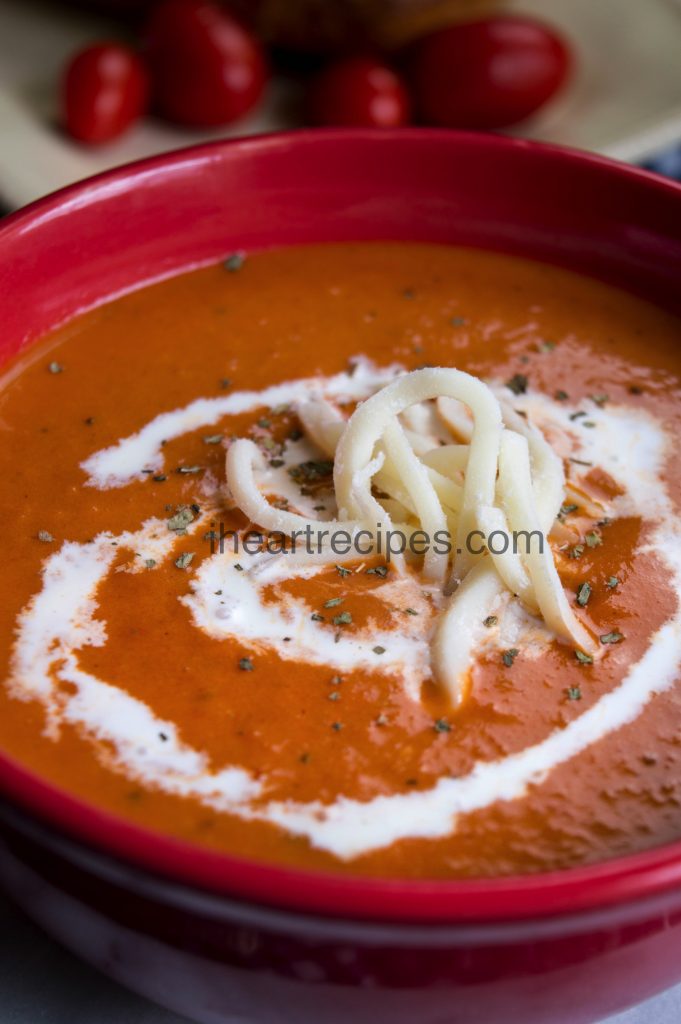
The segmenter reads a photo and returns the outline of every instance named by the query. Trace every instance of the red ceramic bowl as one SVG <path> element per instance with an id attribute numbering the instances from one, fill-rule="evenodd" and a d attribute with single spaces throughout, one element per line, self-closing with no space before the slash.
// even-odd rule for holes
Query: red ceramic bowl
<path id="1" fill-rule="evenodd" d="M 234 859 L 147 832 L 80 803 L 0 756 L 1 817 L 0 867 L 7 889 L 46 929 L 78 953 L 132 988 L 203 1022 L 353 1023 L 494 1024 L 510 1016 L 525 1024 L 595 1021 L 681 980 L 681 843 L 590 867 L 531 877 L 459 882 L 380 881 L 298 872 Z M 433 131 L 305 133 L 207 145 L 126 167 L 48 197 L 5 221 L 0 230 L 0 293 L 3 305 L 2 360 L 80 311 L 144 284 L 242 248 L 345 239 L 403 239 L 465 244 L 532 256 L 609 280 L 679 311 L 678 267 L 681 261 L 681 188 L 646 173 L 585 155 L 511 139 Z"/>

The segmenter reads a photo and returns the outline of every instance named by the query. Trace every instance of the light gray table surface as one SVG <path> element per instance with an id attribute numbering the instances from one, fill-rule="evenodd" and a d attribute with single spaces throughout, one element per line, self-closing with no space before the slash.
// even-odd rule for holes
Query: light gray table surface
<path id="1" fill-rule="evenodd" d="M 0 895 L 0 1024 L 190 1024 L 187 1020 L 158 1007 L 120 987 L 58 946 Z M 636 1008 L 608 1019 L 608 1024 L 677 1024 L 681 1019 L 681 985 Z M 321 1018 L 314 1022 L 300 1021 L 299 1024 L 323 1024 Z"/>

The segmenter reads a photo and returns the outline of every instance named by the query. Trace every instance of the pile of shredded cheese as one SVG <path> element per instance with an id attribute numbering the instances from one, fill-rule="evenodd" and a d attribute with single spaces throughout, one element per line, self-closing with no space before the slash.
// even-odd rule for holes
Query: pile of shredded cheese
<path id="1" fill-rule="evenodd" d="M 421 569 L 424 585 L 437 587 L 445 598 L 431 647 L 433 673 L 457 705 L 466 693 L 478 624 L 483 622 L 496 598 L 505 591 L 517 596 L 529 612 L 539 616 L 556 636 L 589 655 L 597 646 L 567 601 L 547 538 L 565 498 L 566 482 L 562 463 L 541 433 L 478 378 L 452 368 L 427 368 L 403 374 L 360 403 L 348 420 L 334 403 L 316 395 L 298 403 L 295 410 L 308 437 L 334 463 L 333 480 L 338 514 L 333 521 L 322 521 L 271 505 L 258 486 L 257 473 L 266 466 L 263 454 L 251 439 L 234 440 L 226 454 L 227 487 L 232 501 L 255 525 L 269 532 L 320 537 L 320 542 L 288 556 L 297 562 L 335 563 L 359 559 L 354 544 L 344 557 L 334 550 L 333 537 L 337 534 L 368 537 L 377 552 L 379 535 L 398 530 L 408 536 L 420 529 L 430 538 Z M 515 542 L 500 553 L 483 544 L 493 533 L 513 536 Z M 452 555 L 431 541 L 445 532 L 452 537 Z M 407 571 L 403 554 L 393 559 L 398 572 Z M 469 540 L 476 530 L 481 544 L 473 550 Z"/>

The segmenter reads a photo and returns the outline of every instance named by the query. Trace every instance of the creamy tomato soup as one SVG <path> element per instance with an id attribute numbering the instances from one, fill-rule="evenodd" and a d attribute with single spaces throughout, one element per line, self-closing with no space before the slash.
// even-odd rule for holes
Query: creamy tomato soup
<path id="1" fill-rule="evenodd" d="M 70 322 L 6 368 L 0 396 L 5 536 L 0 613 L 0 749 L 68 792 L 149 828 L 250 858 L 356 873 L 421 877 L 485 876 L 560 868 L 645 848 L 681 836 L 681 670 L 681 453 L 681 331 L 677 320 L 636 298 L 558 269 L 489 253 L 403 242 L 300 248 L 243 256 L 141 290 Z"/>

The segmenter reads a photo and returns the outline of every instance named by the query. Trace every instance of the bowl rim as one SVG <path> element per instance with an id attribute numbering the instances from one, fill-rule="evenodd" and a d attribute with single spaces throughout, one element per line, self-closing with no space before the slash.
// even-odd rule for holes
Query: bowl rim
<path id="1" fill-rule="evenodd" d="M 14 803 L 82 843 L 179 884 L 257 904 L 330 917 L 386 922 L 448 924 L 522 921 L 583 914 L 617 905 L 640 902 L 681 887 L 681 840 L 629 855 L 557 871 L 491 878 L 435 879 L 384 878 L 288 867 L 263 861 L 248 860 L 149 830 L 62 790 L 0 750 L 0 790 Z M 681 210 L 681 185 L 654 173 L 597 155 L 550 144 L 489 134 L 435 129 L 408 128 L 395 130 L 349 129 L 300 130 L 208 142 L 126 164 L 54 192 L 9 215 L 0 224 L 0 237 L 5 241 L 73 208 L 95 203 L 100 195 L 132 187 L 139 180 L 190 161 L 193 166 L 216 160 L 229 160 L 244 151 L 270 152 L 280 147 L 322 145 L 327 140 L 358 145 L 419 145 L 423 138 L 435 144 L 477 147 L 492 156 L 502 150 L 520 150 L 596 172 L 664 195 Z"/>

